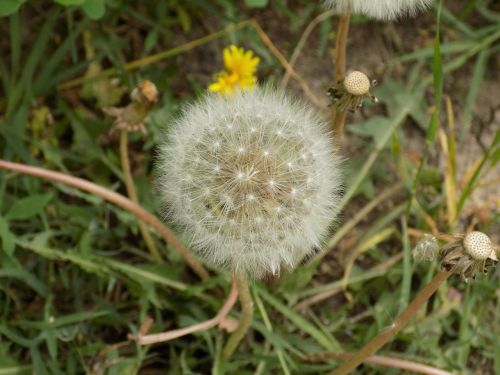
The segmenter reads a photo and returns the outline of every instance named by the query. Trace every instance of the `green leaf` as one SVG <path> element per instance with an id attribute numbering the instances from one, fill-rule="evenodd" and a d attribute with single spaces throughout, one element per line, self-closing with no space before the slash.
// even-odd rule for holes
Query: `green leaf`
<path id="1" fill-rule="evenodd" d="M 86 15 L 90 18 L 95 20 L 103 17 L 105 13 L 105 0 L 86 0 L 81 6 Z"/>
<path id="2" fill-rule="evenodd" d="M 361 136 L 368 136 L 372 137 L 375 142 L 377 148 L 383 148 L 385 144 L 384 140 L 385 138 L 386 129 L 390 126 L 391 120 L 390 118 L 379 116 L 374 116 L 365 121 L 360 123 L 352 124 L 348 127 L 349 131 Z"/>
<path id="3" fill-rule="evenodd" d="M 2 241 L 2 248 L 4 252 L 11 256 L 13 253 L 15 245 L 14 242 L 14 235 L 10 232 L 8 222 L 1 215 L 0 218 L 0 237 Z"/>
<path id="4" fill-rule="evenodd" d="M 32 364 L 34 369 L 34 373 L 38 375 L 49 375 L 49 374 L 45 365 L 45 361 L 42 357 L 40 353 L 37 348 L 33 346 L 30 351 L 31 353 Z"/>
<path id="5" fill-rule="evenodd" d="M 266 7 L 268 4 L 268 0 L 245 0 L 246 7 L 247 6 L 251 8 L 259 8 Z"/>
<path id="6" fill-rule="evenodd" d="M 1 0 L 0 3 L 0 17 L 7 16 L 16 12 L 22 4 L 23 4 L 24 0 Z"/>
<path id="7" fill-rule="evenodd" d="M 30 218 L 42 212 L 47 203 L 52 199 L 53 195 L 52 193 L 43 194 L 35 195 L 21 199 L 15 202 L 7 213 L 5 217 L 11 220 L 21 220 Z"/>

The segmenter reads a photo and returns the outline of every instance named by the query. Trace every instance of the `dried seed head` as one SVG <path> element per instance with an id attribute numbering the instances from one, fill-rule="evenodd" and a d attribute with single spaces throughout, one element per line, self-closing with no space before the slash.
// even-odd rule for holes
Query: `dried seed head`
<path id="1" fill-rule="evenodd" d="M 349 93 L 353 95 L 359 96 L 364 95 L 368 93 L 370 89 L 370 81 L 368 77 L 363 73 L 359 71 L 353 71 L 347 75 L 344 80 L 344 86 Z"/>
<path id="2" fill-rule="evenodd" d="M 485 234 L 481 232 L 477 231 L 473 231 L 466 235 L 463 241 L 463 245 L 467 253 L 473 258 L 477 260 L 485 260 L 489 258 L 494 252 L 492 243 L 490 238 Z"/>
<path id="3" fill-rule="evenodd" d="M 328 90 L 327 94 L 338 111 L 354 111 L 361 107 L 365 98 L 369 99 L 374 103 L 378 102 L 378 99 L 370 93 L 370 89 L 371 83 L 367 76 L 363 73 L 359 71 L 351 71 L 343 80 L 339 80 L 333 84 L 333 86 Z"/>
<path id="4" fill-rule="evenodd" d="M 158 164 L 159 178 L 159 191 L 170 220 L 181 227 L 195 250 L 209 262 L 235 272 L 248 272 L 258 278 L 268 272 L 276 274 L 281 267 L 292 268 L 315 247 L 320 245 L 335 215 L 335 208 L 338 204 L 340 185 L 339 158 L 335 155 L 325 123 L 309 108 L 269 88 L 243 92 L 238 92 L 231 96 L 207 95 L 199 102 L 189 107 L 171 129 L 168 142 L 162 145 Z"/>
<path id="5" fill-rule="evenodd" d="M 477 273 L 487 273 L 488 269 L 494 266 L 498 263 L 494 247 L 489 237 L 482 232 L 474 231 L 464 236 L 460 236 L 461 239 L 448 244 L 440 249 L 440 263 L 442 269 L 458 274 L 466 281 L 474 278 Z"/>
<path id="6" fill-rule="evenodd" d="M 439 245 L 437 239 L 433 235 L 426 234 L 423 238 L 418 241 L 412 253 L 413 257 L 416 261 L 432 261 L 436 260 L 439 252 Z"/>
<path id="7" fill-rule="evenodd" d="M 130 96 L 134 101 L 139 102 L 145 105 L 151 106 L 157 103 L 159 99 L 159 93 L 154 83 L 148 80 L 144 80 L 139 82 L 136 88 L 132 92 Z"/>

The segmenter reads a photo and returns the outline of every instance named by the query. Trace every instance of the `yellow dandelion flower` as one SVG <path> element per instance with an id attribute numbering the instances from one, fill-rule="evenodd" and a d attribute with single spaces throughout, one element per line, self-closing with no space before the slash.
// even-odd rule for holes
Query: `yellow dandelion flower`
<path id="1" fill-rule="evenodd" d="M 239 48 L 232 44 L 229 48 L 225 48 L 223 52 L 224 62 L 226 69 L 232 73 L 236 73 L 240 76 L 254 75 L 260 60 L 258 57 L 254 57 L 252 51 L 246 51 L 242 48 Z"/>
<path id="2" fill-rule="evenodd" d="M 244 90 L 252 89 L 255 85 L 257 78 L 255 74 L 258 65 L 260 61 L 259 57 L 254 56 L 252 51 L 246 51 L 242 48 L 238 48 L 234 44 L 223 50 L 224 63 L 226 70 L 216 75 L 217 81 L 210 85 L 207 89 L 224 94 L 232 94 L 236 88 Z"/>

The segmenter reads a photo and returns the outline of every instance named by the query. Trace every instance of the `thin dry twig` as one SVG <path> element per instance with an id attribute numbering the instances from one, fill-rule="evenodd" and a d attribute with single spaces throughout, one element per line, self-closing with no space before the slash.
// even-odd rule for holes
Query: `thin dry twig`
<path id="1" fill-rule="evenodd" d="M 308 38 L 316 26 L 325 20 L 335 15 L 335 10 L 330 10 L 321 14 L 316 17 L 309 23 L 304 31 L 301 36 L 293 52 L 289 62 L 289 65 L 293 68 Z M 287 70 L 281 80 L 279 87 L 283 90 L 287 85 L 290 78 L 290 74 L 288 70 Z"/>
<path id="2" fill-rule="evenodd" d="M 168 243 L 177 251 L 186 262 L 201 279 L 207 280 L 211 277 L 208 272 L 203 266 L 192 254 L 159 219 L 136 203 L 121 195 L 108 189 L 81 178 L 71 176 L 43 168 L 30 166 L 0 159 L 0 169 L 6 169 L 38 177 L 72 186 L 99 196 L 121 207 L 135 215 L 152 226 L 164 239 Z"/>
<path id="3" fill-rule="evenodd" d="M 432 233 L 433 236 L 440 240 L 446 241 L 447 242 L 451 242 L 456 241 L 458 237 L 457 236 L 439 232 L 438 233 L 437 231 Z M 408 228 L 408 234 L 413 237 L 421 238 L 428 234 L 428 232 L 424 231 L 414 228 Z"/>
<path id="4" fill-rule="evenodd" d="M 206 330 L 214 327 L 220 324 L 227 316 L 237 300 L 238 292 L 235 279 L 233 278 L 230 292 L 224 304 L 214 318 L 201 323 L 195 324 L 191 326 L 156 334 L 146 335 L 147 329 L 141 328 L 137 337 L 131 336 L 128 338 L 137 340 L 140 345 L 149 345 L 168 341 L 197 332 Z M 150 321 L 146 320 L 143 325 L 147 323 L 150 328 Z"/>
<path id="5" fill-rule="evenodd" d="M 454 375 L 450 372 L 407 360 L 384 356 L 372 355 L 367 358 L 363 363 L 390 367 L 410 371 L 416 373 L 430 375 Z M 302 358 L 304 361 L 313 363 L 324 362 L 331 359 L 346 361 L 353 355 L 350 353 L 324 352 L 326 353 L 321 353 L 309 355 Z"/>
<path id="6" fill-rule="evenodd" d="M 252 26 L 255 30 L 262 41 L 278 60 L 284 68 L 298 83 L 306 96 L 311 102 L 315 106 L 320 109 L 324 107 L 319 100 L 313 93 L 304 79 L 296 72 L 283 55 L 264 31 L 256 20 L 252 19 L 250 22 Z"/>

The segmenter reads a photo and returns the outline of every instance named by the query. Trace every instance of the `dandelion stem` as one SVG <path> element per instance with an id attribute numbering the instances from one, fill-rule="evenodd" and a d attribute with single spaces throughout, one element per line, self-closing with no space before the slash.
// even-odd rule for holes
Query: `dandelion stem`
<path id="1" fill-rule="evenodd" d="M 222 352 L 222 357 L 226 359 L 230 358 L 237 348 L 241 340 L 243 339 L 249 328 L 253 317 L 253 301 L 250 292 L 246 273 L 242 272 L 235 276 L 242 311 L 241 312 L 241 316 L 239 324 L 236 330 L 230 336 Z"/>
<path id="2" fill-rule="evenodd" d="M 233 279 L 230 292 L 224 304 L 215 317 L 209 320 L 183 328 L 155 334 L 145 335 L 147 333 L 141 329 L 138 337 L 129 337 L 132 339 L 136 339 L 142 345 L 151 345 L 151 344 L 169 341 L 186 335 L 212 328 L 221 323 L 226 317 L 234 305 L 238 296 L 238 292 L 235 280 Z"/>
<path id="3" fill-rule="evenodd" d="M 168 243 L 181 255 L 186 262 L 201 279 L 208 280 L 210 277 L 209 273 L 179 240 L 175 236 L 167 227 L 163 225 L 159 219 L 136 203 L 125 197 L 108 189 L 83 179 L 76 177 L 38 167 L 30 166 L 24 164 L 12 162 L 0 159 L 0 169 L 6 169 L 38 177 L 72 186 L 99 196 L 115 204 L 132 213 L 145 222 L 151 225 L 164 239 Z"/>
<path id="4" fill-rule="evenodd" d="M 133 202 L 138 203 L 138 198 L 131 172 L 128 150 L 128 129 L 122 129 L 120 139 L 120 155 L 121 163 L 127 194 Z M 152 237 L 143 220 L 139 219 L 138 223 L 140 231 L 147 248 L 155 261 L 162 262 L 162 258 L 160 253 L 156 246 Z"/>
<path id="5" fill-rule="evenodd" d="M 359 351 L 348 358 L 344 364 L 339 368 L 330 373 L 329 375 L 344 375 L 353 370 L 366 360 L 369 356 L 373 354 L 392 339 L 401 329 L 405 327 L 416 314 L 418 311 L 447 279 L 452 274 L 449 272 L 439 271 L 433 279 L 420 292 L 400 315 L 396 318 L 391 326 L 381 332 Z"/>
<path id="6" fill-rule="evenodd" d="M 349 10 L 348 12 L 340 16 L 336 40 L 335 57 L 335 70 L 334 83 L 343 80 L 345 76 L 346 66 L 346 53 L 347 39 L 351 14 Z M 334 106 L 332 110 L 332 129 L 334 132 L 335 140 L 337 147 L 341 147 L 343 136 L 343 131 L 346 115 L 346 111 L 338 111 Z"/>

